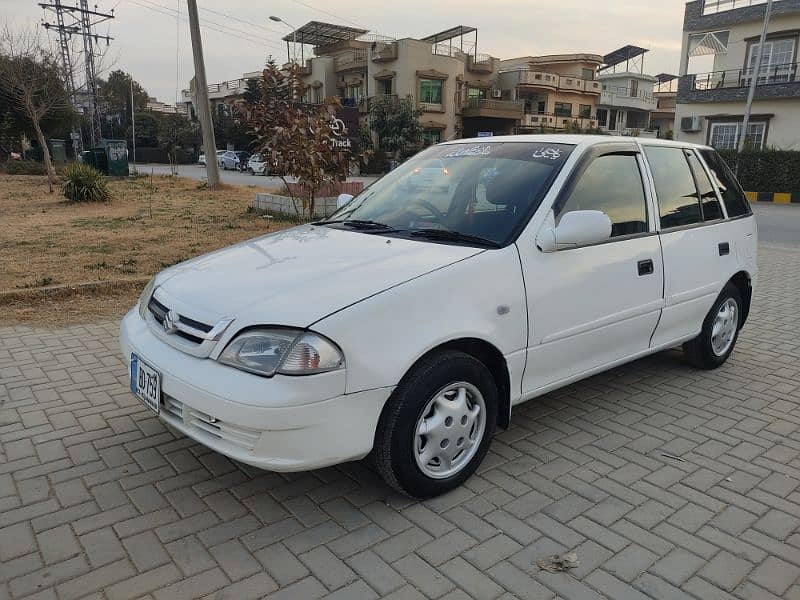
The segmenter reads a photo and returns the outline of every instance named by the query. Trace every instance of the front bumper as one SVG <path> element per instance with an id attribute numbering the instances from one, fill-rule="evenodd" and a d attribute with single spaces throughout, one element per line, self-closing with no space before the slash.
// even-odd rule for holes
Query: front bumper
<path id="1" fill-rule="evenodd" d="M 162 395 L 160 417 L 171 426 L 200 443 L 239 462 L 274 471 L 302 471 L 362 458 L 371 451 L 379 415 L 393 388 L 382 388 L 345 394 L 345 371 L 299 377 L 277 376 L 263 378 L 222 365 L 211 359 L 194 358 L 168 345 L 156 337 L 134 309 L 125 316 L 120 327 L 120 347 L 128 365 L 132 351 L 161 373 Z"/>

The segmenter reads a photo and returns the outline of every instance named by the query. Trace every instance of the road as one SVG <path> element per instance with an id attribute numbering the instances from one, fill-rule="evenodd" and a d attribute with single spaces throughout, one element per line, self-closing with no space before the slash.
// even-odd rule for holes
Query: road
<path id="1" fill-rule="evenodd" d="M 764 244 L 800 247 L 800 205 L 780 205 L 765 203 L 751 205 L 757 218 L 759 241 Z"/>
<path id="2" fill-rule="evenodd" d="M 800 205 L 777 205 L 765 203 L 751 205 L 757 218 L 759 233 L 759 238 L 761 242 L 773 245 L 800 247 Z M 275 177 L 254 176 L 244 173 L 232 171 L 219 171 L 223 182 L 236 185 L 252 185 L 263 188 L 280 188 L 283 184 L 279 178 Z M 179 175 L 200 180 L 206 178 L 205 168 L 195 165 L 180 165 L 177 170 Z M 170 174 L 170 166 L 161 164 L 141 164 L 137 166 L 139 173 Z M 377 177 L 371 176 L 350 178 L 355 181 L 362 181 L 367 185 L 373 182 Z"/>
<path id="3" fill-rule="evenodd" d="M 238 185 L 251 185 L 263 188 L 280 188 L 284 183 L 277 177 L 254 176 L 247 173 L 220 170 L 221 179 L 223 183 Z M 178 175 L 201 180 L 206 179 L 206 173 L 205 168 L 197 165 L 178 165 Z M 167 175 L 171 174 L 170 166 L 162 164 L 139 164 L 135 166 L 140 174 L 146 174 Z M 350 181 L 362 181 L 367 185 L 378 178 L 374 176 L 351 177 Z"/>

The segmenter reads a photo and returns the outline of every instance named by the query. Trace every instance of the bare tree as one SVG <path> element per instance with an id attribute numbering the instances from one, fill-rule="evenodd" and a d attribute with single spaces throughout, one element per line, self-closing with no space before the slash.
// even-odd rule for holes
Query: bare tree
<path id="1" fill-rule="evenodd" d="M 69 102 L 56 57 L 42 45 L 38 29 L 22 29 L 13 31 L 7 22 L 0 30 L 0 92 L 28 119 L 42 150 L 44 162 L 48 177 L 48 185 L 51 193 L 56 180 L 56 176 L 41 122 L 49 116 L 67 109 Z"/>

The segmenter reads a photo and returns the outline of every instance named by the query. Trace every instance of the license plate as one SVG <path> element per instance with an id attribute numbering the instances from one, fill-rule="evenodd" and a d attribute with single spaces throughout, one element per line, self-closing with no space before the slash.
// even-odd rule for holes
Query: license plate
<path id="1" fill-rule="evenodd" d="M 131 353 L 130 384 L 131 391 L 139 398 L 143 401 L 146 406 L 158 414 L 160 409 L 161 385 L 161 377 L 159 372 L 150 366 L 134 353 Z"/>

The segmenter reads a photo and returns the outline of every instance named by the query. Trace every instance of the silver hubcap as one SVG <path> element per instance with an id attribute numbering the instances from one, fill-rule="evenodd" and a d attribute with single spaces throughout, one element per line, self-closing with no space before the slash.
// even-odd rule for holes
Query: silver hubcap
<path id="1" fill-rule="evenodd" d="M 483 396 L 475 386 L 466 382 L 457 382 L 448 385 L 433 396 L 424 408 L 415 428 L 414 453 L 417 464 L 424 474 L 432 478 L 441 479 L 455 475 L 468 464 L 478 450 L 485 431 L 486 408 Z"/>
<path id="2" fill-rule="evenodd" d="M 716 356 L 723 356 L 729 349 L 733 342 L 736 332 L 738 324 L 738 307 L 736 301 L 729 297 L 720 307 L 712 325 L 711 340 L 712 350 Z"/>

